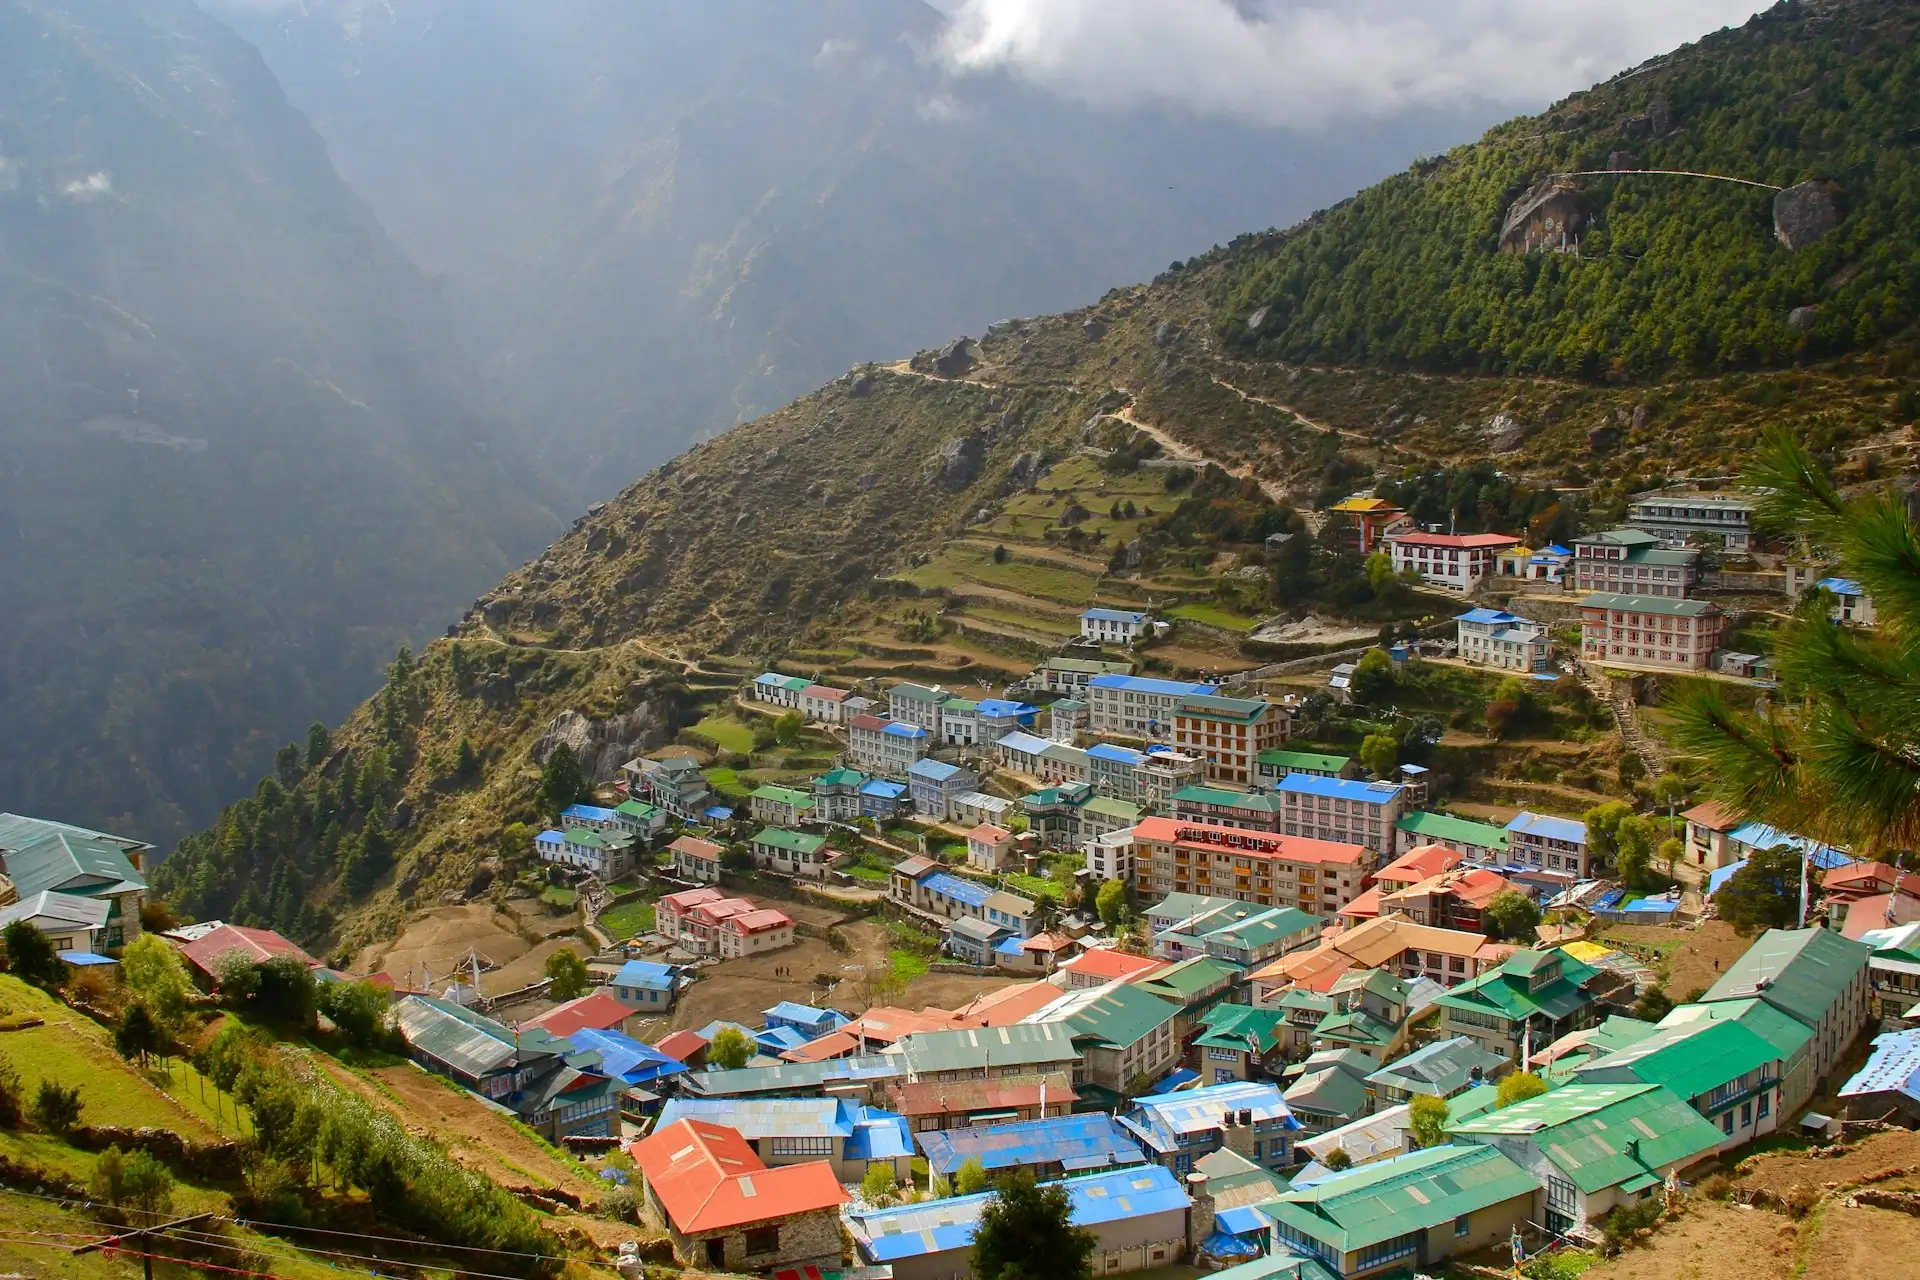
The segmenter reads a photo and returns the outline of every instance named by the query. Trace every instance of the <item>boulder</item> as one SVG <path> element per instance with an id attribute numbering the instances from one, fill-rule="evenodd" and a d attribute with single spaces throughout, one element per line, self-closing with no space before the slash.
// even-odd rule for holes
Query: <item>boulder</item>
<path id="1" fill-rule="evenodd" d="M 942 377 L 955 378 L 962 377 L 979 364 L 976 346 L 970 338 L 961 337 L 948 344 L 935 357 L 933 363 L 934 370 Z"/>
<path id="2" fill-rule="evenodd" d="M 1637 168 L 1637 161 L 1634 152 L 1623 150 L 1615 150 L 1610 153 L 1608 159 L 1606 167 L 1611 171 L 1620 172 L 1630 171 Z"/>
<path id="3" fill-rule="evenodd" d="M 1536 184 L 1511 205 L 1503 221 L 1500 237 L 1500 251 L 1506 253 L 1529 253 L 1543 250 L 1556 251 L 1573 245 L 1590 220 L 1591 208 L 1587 198 L 1570 179 L 1556 175 Z"/>
<path id="4" fill-rule="evenodd" d="M 871 378 L 864 373 L 855 377 L 849 388 L 849 394 L 855 398 L 864 398 L 870 393 L 873 384 Z"/>
<path id="5" fill-rule="evenodd" d="M 1262 306 L 1254 311 L 1247 317 L 1246 326 L 1250 332 L 1257 332 L 1264 323 L 1270 312 L 1270 307 Z"/>
<path id="6" fill-rule="evenodd" d="M 1487 447 L 1494 452 L 1509 452 L 1519 447 L 1528 434 L 1529 424 L 1509 413 L 1503 412 L 1494 415 L 1481 426 L 1480 430 Z"/>
<path id="7" fill-rule="evenodd" d="M 1619 444 L 1622 434 L 1621 428 L 1615 424 L 1607 423 L 1589 430 L 1587 434 L 1590 449 L 1597 455 L 1603 455 L 1610 452 Z"/>
<path id="8" fill-rule="evenodd" d="M 1786 322 L 1789 329 L 1798 332 L 1806 332 L 1812 328 L 1816 320 L 1819 308 L 1812 306 L 1800 306 L 1789 311 Z"/>
<path id="9" fill-rule="evenodd" d="M 780 449 L 776 447 L 766 451 L 763 457 L 763 465 L 770 466 L 779 464 L 782 460 L 782 454 Z"/>
<path id="10" fill-rule="evenodd" d="M 1773 215 L 1776 236 L 1788 250 L 1798 250 L 1816 242 L 1837 227 L 1843 216 L 1838 185 L 1830 182 L 1806 181 L 1778 192 L 1774 200 Z"/>
<path id="11" fill-rule="evenodd" d="M 406 830 L 412 826 L 415 812 L 412 800 L 402 799 L 394 805 L 387 818 L 387 826 L 390 830 L 399 831 Z"/>
<path id="12" fill-rule="evenodd" d="M 856 482 L 857 486 L 863 491 L 868 491 L 874 488 L 878 480 L 877 473 L 868 472 L 861 475 Z"/>
<path id="13" fill-rule="evenodd" d="M 1098 318 L 1090 318 L 1083 323 L 1083 334 L 1089 341 L 1099 341 L 1106 336 L 1108 326 L 1105 321 Z"/>
<path id="14" fill-rule="evenodd" d="M 1040 458 L 1039 454 L 1032 452 L 1023 452 L 1015 458 L 1009 470 L 1010 478 L 1018 482 L 1024 482 L 1031 479 L 1037 474 Z"/>
<path id="15" fill-rule="evenodd" d="M 985 455 L 984 440 L 979 432 L 967 436 L 948 441 L 927 458 L 923 464 L 924 482 L 953 490 L 963 489 L 978 476 Z"/>
<path id="16" fill-rule="evenodd" d="M 1621 132 L 1624 137 L 1632 139 L 1640 139 L 1652 136 L 1654 132 L 1651 116 L 1644 114 L 1627 117 L 1621 124 Z"/>
<path id="17" fill-rule="evenodd" d="M 1653 419 L 1654 407 L 1650 402 L 1643 402 L 1635 407 L 1631 419 L 1632 429 L 1637 432 L 1644 431 Z"/>
<path id="18" fill-rule="evenodd" d="M 1671 100 L 1665 93 L 1657 93 L 1649 100 L 1647 114 L 1652 135 L 1656 137 L 1665 136 L 1673 127 L 1673 109 Z"/>
<path id="19" fill-rule="evenodd" d="M 1156 326 L 1153 337 L 1154 344 L 1158 347 L 1165 348 L 1170 346 L 1182 336 L 1184 330 L 1168 321 L 1163 321 Z"/>

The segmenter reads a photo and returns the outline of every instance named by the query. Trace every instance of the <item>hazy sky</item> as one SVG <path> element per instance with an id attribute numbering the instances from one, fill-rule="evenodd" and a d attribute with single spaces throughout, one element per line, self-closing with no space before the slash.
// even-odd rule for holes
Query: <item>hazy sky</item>
<path id="1" fill-rule="evenodd" d="M 1103 106 L 1165 105 L 1257 124 L 1311 129 L 1332 120 L 1374 116 L 1477 99 L 1531 110 L 1721 27 L 1741 24 L 1763 5 L 1754 0 L 930 0 L 952 20 L 941 50 L 951 67 L 964 72 L 1007 70 L 1061 94 Z"/>

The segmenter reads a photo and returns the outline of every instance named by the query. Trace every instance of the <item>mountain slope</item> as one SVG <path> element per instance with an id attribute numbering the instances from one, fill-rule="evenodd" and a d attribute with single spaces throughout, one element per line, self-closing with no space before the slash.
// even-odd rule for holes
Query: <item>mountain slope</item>
<path id="1" fill-rule="evenodd" d="M 0 791 L 8 806 L 169 838 L 207 821 L 269 763 L 275 744 L 348 707 L 399 641 L 425 632 L 554 528 L 540 480 L 449 341 L 444 305 L 332 171 L 320 140 L 286 101 L 254 51 L 187 0 L 27 0 L 0 8 L 0 452 L 0 598 L 8 603 L 0 671 Z"/>
<path id="2" fill-rule="evenodd" d="M 766 417 L 700 445 L 636 482 L 481 600 L 456 629 L 346 724 L 329 765 L 273 785 L 182 846 L 162 871 L 161 885 L 195 914 L 248 914 L 354 943 L 381 937 L 436 894 L 485 885 L 499 852 L 510 875 L 528 852 L 499 845 L 502 823 L 532 821 L 541 745 L 570 737 L 604 781 L 624 755 L 663 744 L 765 662 L 844 683 L 905 676 L 994 689 L 1022 672 L 1090 601 L 1153 603 L 1181 621 L 1175 642 L 1148 655 L 1158 670 L 1234 670 L 1275 652 L 1243 637 L 1258 617 L 1280 613 L 1297 636 L 1371 635 L 1431 607 L 1381 598 L 1337 540 L 1296 537 L 1303 561 L 1269 563 L 1260 547 L 1268 531 L 1311 529 L 1305 510 L 1377 481 L 1470 526 L 1532 524 L 1556 537 L 1614 518 L 1626 494 L 1670 474 L 1724 474 L 1765 426 L 1793 424 L 1854 480 L 1912 465 L 1908 424 L 1920 406 L 1904 341 L 1862 335 L 1854 352 L 1821 363 L 1704 375 L 1683 368 L 1646 381 L 1284 362 L 1246 344 L 1241 289 L 1280 260 L 1312 280 L 1337 281 L 1349 260 L 1306 253 L 1316 227 L 1357 218 L 1354 242 L 1393 244 L 1411 261 L 1443 261 L 1460 251 L 1446 217 L 1381 193 L 1420 187 L 1424 165 L 1291 232 L 1249 238 L 1075 313 L 994 326 L 978 342 L 895 366 L 863 366 Z M 1842 71 L 1887 56 L 1883 84 L 1910 77 L 1920 51 L 1874 38 L 1896 6 L 1809 7 L 1702 43 L 1664 81 L 1677 102 L 1726 63 L 1793 61 L 1810 51 Z M 1854 183 L 1840 242 L 1903 198 L 1900 184 Z M 1617 132 L 1638 106 L 1597 93 L 1580 98 L 1595 137 Z M 1709 270 L 1751 249 L 1695 243 Z M 1494 165 L 1473 146 L 1446 156 L 1443 168 Z M 1569 295 L 1559 324 L 1581 324 L 1592 295 Z M 1163 465 L 1169 456 L 1219 465 L 1198 475 Z M 456 767 L 464 740 L 484 765 L 463 778 Z M 1774 86 L 1756 75 L 1749 114 Z M 1498 156 L 1517 123 L 1484 144 Z M 1504 207 L 1496 194 L 1481 212 L 1496 223 Z M 1514 260 L 1543 272 L 1546 255 Z"/>
<path id="3" fill-rule="evenodd" d="M 1479 107 L 1365 124 L 1321 138 L 1162 115 L 1099 113 L 999 78 L 953 80 L 930 52 L 943 19 L 921 0 L 733 0 L 641 5 L 619 0 L 531 6 L 522 0 L 396 0 L 242 10 L 231 19 L 254 41 L 323 134 L 347 177 L 409 250 L 459 296 L 496 381 L 587 501 L 605 496 L 691 442 L 767 412 L 860 359 L 901 354 L 1002 317 L 1060 309 L 1247 226 L 1293 217 L 1484 127 L 1497 113 Z"/>

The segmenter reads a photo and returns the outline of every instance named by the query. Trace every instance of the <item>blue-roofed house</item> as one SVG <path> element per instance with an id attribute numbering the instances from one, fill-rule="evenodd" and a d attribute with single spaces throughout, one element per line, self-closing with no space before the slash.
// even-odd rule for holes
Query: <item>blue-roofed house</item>
<path id="1" fill-rule="evenodd" d="M 1466 663 L 1498 669 L 1532 673 L 1547 671 L 1550 643 L 1545 625 L 1501 610 L 1477 607 L 1455 618 L 1459 659 Z"/>
<path id="2" fill-rule="evenodd" d="M 1002 764 L 1010 770 L 1033 777 L 1044 777 L 1045 754 L 1050 747 L 1061 745 L 1051 739 L 1024 732 L 1015 732 L 1004 735 L 996 744 L 996 752 Z"/>
<path id="3" fill-rule="evenodd" d="M 575 827 L 601 831 L 614 829 L 618 824 L 617 815 L 613 809 L 584 803 L 577 803 L 564 810 L 561 816 L 562 826 Z"/>
<path id="4" fill-rule="evenodd" d="M 909 767 L 926 756 L 933 745 L 933 738 L 928 730 L 920 726 L 870 714 L 852 716 L 846 723 L 848 738 L 847 764 L 871 773 L 897 779 L 907 778 Z"/>
<path id="5" fill-rule="evenodd" d="M 574 870 L 590 872 L 604 881 L 623 879 L 632 866 L 634 838 L 619 829 L 596 829 L 584 826 L 569 826 L 561 830 L 549 829 L 538 834 L 535 839 L 536 853 L 543 861 Z"/>
<path id="6" fill-rule="evenodd" d="M 1875 624 L 1875 612 L 1873 600 L 1857 580 L 1839 577 L 1827 577 L 1818 581 L 1815 585 L 1835 597 L 1835 605 L 1831 612 L 1832 619 L 1843 624 L 1870 627 Z"/>
<path id="7" fill-rule="evenodd" d="M 722 1125 L 738 1131 L 768 1167 L 825 1159 L 842 1182 L 859 1182 L 873 1164 L 884 1164 L 902 1182 L 908 1177 L 914 1149 L 906 1118 L 844 1098 L 735 1098 L 677 1098 L 668 1100 L 655 1126 L 656 1132 L 683 1118 Z"/>
<path id="8" fill-rule="evenodd" d="M 910 789 L 908 784 L 880 778 L 871 778 L 859 787 L 859 811 L 861 816 L 880 821 L 891 821 L 910 809 Z"/>
<path id="9" fill-rule="evenodd" d="M 1130 645 L 1145 632 L 1149 624 L 1149 615 L 1144 612 L 1095 607 L 1088 609 L 1080 615 L 1081 636 L 1097 642 Z"/>
<path id="10" fill-rule="evenodd" d="M 858 769 L 842 767 L 830 771 L 812 780 L 810 790 L 814 803 L 812 813 L 815 820 L 849 822 L 861 816 L 859 793 L 861 788 L 870 778 Z"/>
<path id="11" fill-rule="evenodd" d="M 682 980 L 677 971 L 669 965 L 639 960 L 631 960 L 623 964 L 608 984 L 608 989 L 617 1000 L 639 1012 L 647 1013 L 666 1012 L 673 1008 Z"/>
<path id="12" fill-rule="evenodd" d="M 1033 731 L 1038 721 L 1039 708 L 1023 702 L 993 698 L 981 699 L 976 705 L 976 746 L 991 747 L 1009 732 Z"/>
<path id="13" fill-rule="evenodd" d="M 1135 737 L 1161 735 L 1171 730 L 1179 703 L 1188 697 L 1213 695 L 1219 691 L 1217 685 L 1136 676 L 1102 675 L 1089 680 L 1086 700 L 1089 708 L 1089 725 L 1092 732 L 1127 735 Z"/>
<path id="14" fill-rule="evenodd" d="M 1147 1159 L 1138 1142 L 1109 1115 L 1103 1112 L 1067 1114 L 1031 1121 L 918 1133 L 916 1138 L 934 1173 L 951 1178 L 967 1159 L 976 1159 L 990 1172 L 1019 1167 L 1031 1168 L 1038 1178 L 1070 1176 L 1111 1167 L 1145 1164 Z"/>
<path id="15" fill-rule="evenodd" d="M 1095 1258 L 1110 1257 L 1115 1265 L 1100 1268 L 1102 1275 L 1177 1264 L 1198 1241 L 1188 1241 L 1190 1201 L 1179 1180 L 1164 1169 L 1150 1164 L 1072 1178 L 1058 1184 L 1069 1194 L 1071 1224 L 1095 1235 Z M 972 1239 L 991 1192 L 881 1209 L 849 1209 L 844 1216 L 861 1262 L 890 1269 L 893 1280 L 951 1280 L 972 1274 Z"/>
<path id="16" fill-rule="evenodd" d="M 1837 1095 L 1846 1107 L 1848 1117 L 1855 1120 L 1882 1119 L 1890 1116 L 1909 1127 L 1920 1126 L 1920 1029 L 1882 1033 L 1874 1038 L 1872 1053 L 1864 1067 L 1846 1082 Z"/>
<path id="17" fill-rule="evenodd" d="M 1119 1122 L 1143 1143 L 1151 1160 L 1184 1178 L 1199 1159 L 1224 1146 L 1266 1168 L 1282 1172 L 1292 1165 L 1292 1141 L 1302 1127 L 1284 1100 L 1278 1084 L 1241 1081 L 1137 1098 Z"/>
<path id="18" fill-rule="evenodd" d="M 1095 743 L 1085 749 L 1092 773 L 1091 781 L 1107 795 L 1124 800 L 1138 799 L 1142 788 L 1141 770 L 1148 758 L 1142 751 L 1107 743 Z"/>
<path id="19" fill-rule="evenodd" d="M 1508 862 L 1527 865 L 1533 868 L 1564 872 L 1580 879 L 1588 878 L 1589 869 L 1588 834 L 1584 822 L 1522 811 L 1506 824 L 1508 835 Z"/>
<path id="20" fill-rule="evenodd" d="M 1794 851 L 1809 854 L 1813 868 L 1822 871 L 1852 864 L 1856 860 L 1843 851 L 1808 837 L 1780 830 L 1760 822 L 1748 822 L 1734 829 L 1727 837 L 1728 852 L 1742 861 L 1757 850 L 1770 850 L 1784 845 Z"/>
<path id="21" fill-rule="evenodd" d="M 769 1026 L 755 1032 L 753 1036 L 755 1043 L 762 1053 L 772 1057 L 778 1057 L 790 1051 L 800 1048 L 809 1042 L 809 1037 L 789 1026 Z"/>
<path id="22" fill-rule="evenodd" d="M 920 759 L 905 771 L 911 802 L 917 812 L 938 821 L 948 821 L 952 816 L 952 801 L 957 797 L 978 789 L 980 774 L 957 765 L 930 759 Z"/>
<path id="23" fill-rule="evenodd" d="M 807 1040 L 817 1039 L 836 1030 L 850 1019 L 833 1009 L 821 1008 L 784 1000 L 764 1011 L 764 1023 L 766 1027 L 786 1026 L 804 1034 Z"/>
<path id="24" fill-rule="evenodd" d="M 936 872 L 916 881 L 916 889 L 912 905 L 945 919 L 984 918 L 985 904 L 994 891 L 991 887 L 947 872 Z"/>
<path id="25" fill-rule="evenodd" d="M 1407 788 L 1396 782 L 1291 774 L 1281 779 L 1274 789 L 1281 806 L 1279 834 L 1360 845 L 1379 855 L 1392 855 L 1396 824 L 1411 807 Z"/>
<path id="26" fill-rule="evenodd" d="M 684 1064 L 619 1031 L 582 1028 L 565 1037 L 576 1050 L 600 1054 L 600 1071 L 630 1086 L 651 1086 L 671 1076 L 685 1073 L 688 1069 Z"/>
<path id="27" fill-rule="evenodd" d="M 998 948 L 1005 942 L 1018 937 L 1009 926 L 976 916 L 965 916 L 950 921 L 943 933 L 941 947 L 943 952 L 962 962 L 982 968 L 997 964 Z"/>

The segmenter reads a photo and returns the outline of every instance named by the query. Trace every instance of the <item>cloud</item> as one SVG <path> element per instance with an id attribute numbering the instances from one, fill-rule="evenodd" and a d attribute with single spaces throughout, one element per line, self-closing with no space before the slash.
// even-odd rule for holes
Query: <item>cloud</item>
<path id="1" fill-rule="evenodd" d="M 836 37 L 825 40 L 814 58 L 815 68 L 826 69 L 849 62 L 858 51 L 859 46 L 854 40 Z"/>
<path id="2" fill-rule="evenodd" d="M 83 178 L 64 184 L 61 188 L 61 194 L 77 202 L 85 203 L 111 195 L 113 189 L 110 174 L 105 171 L 97 171 Z"/>
<path id="3" fill-rule="evenodd" d="M 939 50 L 949 68 L 961 74 L 1009 71 L 1068 97 L 1107 107 L 1171 106 L 1260 124 L 1312 128 L 1343 117 L 1372 117 L 1478 100 L 1531 110 L 1723 26 L 1742 23 L 1763 5 L 1757 0 L 1303 0 L 935 0 L 949 17 Z"/>

